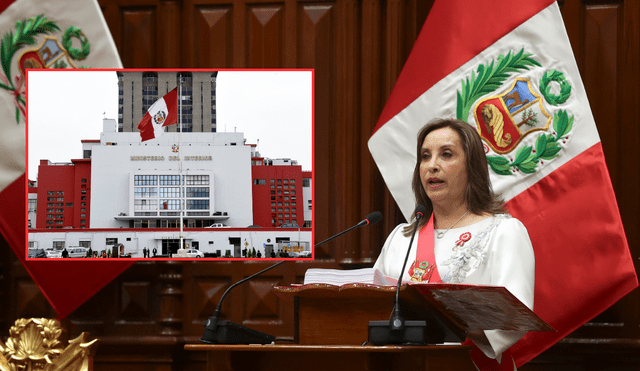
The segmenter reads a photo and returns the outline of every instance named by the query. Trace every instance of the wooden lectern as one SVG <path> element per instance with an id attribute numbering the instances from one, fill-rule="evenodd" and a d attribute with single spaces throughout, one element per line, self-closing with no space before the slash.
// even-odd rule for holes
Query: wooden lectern
<path id="1" fill-rule="evenodd" d="M 301 286 L 274 287 L 275 292 L 281 299 L 294 307 L 294 345 L 185 345 L 186 350 L 207 351 L 207 370 L 248 370 L 257 368 L 264 370 L 386 370 L 476 370 L 469 354 L 471 347 L 464 345 L 397 346 L 382 346 L 362 345 L 367 341 L 368 323 L 373 320 L 388 320 L 394 304 L 395 287 L 364 284 L 352 284 L 338 287 L 329 285 L 314 284 Z M 554 331 L 503 287 L 440 284 L 436 285 L 404 285 L 399 294 L 405 319 L 428 319 L 437 323 L 435 327 L 447 327 L 454 335 L 485 329 Z"/>

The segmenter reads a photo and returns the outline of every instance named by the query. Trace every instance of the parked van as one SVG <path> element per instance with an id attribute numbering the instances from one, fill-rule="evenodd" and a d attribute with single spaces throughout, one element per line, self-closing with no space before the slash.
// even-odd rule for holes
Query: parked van
<path id="1" fill-rule="evenodd" d="M 88 249 L 84 247 L 68 247 L 67 250 L 69 259 L 70 258 L 86 258 Z"/>

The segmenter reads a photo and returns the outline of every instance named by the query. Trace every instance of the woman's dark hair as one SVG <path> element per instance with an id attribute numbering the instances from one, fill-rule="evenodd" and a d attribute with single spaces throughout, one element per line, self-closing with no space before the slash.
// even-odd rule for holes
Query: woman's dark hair
<path id="1" fill-rule="evenodd" d="M 422 128 L 418 134 L 417 141 L 417 159 L 413 174 L 412 187 L 417 205 L 424 205 L 428 211 L 420 221 L 419 229 L 426 225 L 433 211 L 433 206 L 424 189 L 420 176 L 421 154 L 424 141 L 428 134 L 435 130 L 448 127 L 454 130 L 460 138 L 466 158 L 466 168 L 468 180 L 465 196 L 470 211 L 475 214 L 489 213 L 494 214 L 506 213 L 503 199 L 494 193 L 491 186 L 487 161 L 482 141 L 476 129 L 464 121 L 456 119 L 434 119 Z M 405 235 L 410 235 L 413 230 L 415 217 L 412 215 L 412 223 L 403 230 Z"/>

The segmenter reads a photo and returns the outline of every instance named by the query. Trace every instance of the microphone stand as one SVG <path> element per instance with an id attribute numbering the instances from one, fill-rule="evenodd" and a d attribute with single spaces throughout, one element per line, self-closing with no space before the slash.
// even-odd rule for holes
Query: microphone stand
<path id="1" fill-rule="evenodd" d="M 219 320 L 222 303 L 225 297 L 231 289 L 253 278 L 286 262 L 285 259 L 239 281 L 230 286 L 223 294 L 218 304 L 214 313 L 205 323 L 205 328 L 201 342 L 211 344 L 269 344 L 276 340 L 274 336 L 251 329 L 231 322 L 226 320 Z M 326 243 L 343 234 L 365 225 L 374 224 L 382 219 L 382 215 L 379 211 L 370 214 L 363 220 L 354 226 L 315 245 L 314 248 Z"/>
<path id="2" fill-rule="evenodd" d="M 400 274 L 397 284 L 395 296 L 395 302 L 391 318 L 387 321 L 370 321 L 368 331 L 369 343 L 376 345 L 400 344 L 421 345 L 425 345 L 425 331 L 427 327 L 427 322 L 423 320 L 406 320 L 401 316 L 399 298 L 399 293 L 403 276 L 416 232 L 418 228 L 418 223 L 426 211 L 425 206 L 419 205 L 416 209 L 415 214 L 416 218 L 415 225 L 410 241 L 409 246 Z"/>

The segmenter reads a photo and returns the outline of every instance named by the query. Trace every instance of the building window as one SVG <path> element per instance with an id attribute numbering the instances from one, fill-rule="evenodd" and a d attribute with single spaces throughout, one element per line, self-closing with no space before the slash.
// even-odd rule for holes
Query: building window
<path id="1" fill-rule="evenodd" d="M 161 175 L 159 176 L 160 180 L 160 185 L 180 185 L 180 176 L 178 175 Z"/>
<path id="2" fill-rule="evenodd" d="M 53 219 L 56 217 L 52 214 L 47 214 L 47 219 Z"/>
<path id="3" fill-rule="evenodd" d="M 35 199 L 29 199 L 28 207 L 28 211 L 31 212 L 36 212 L 37 204 L 37 200 Z"/>
<path id="4" fill-rule="evenodd" d="M 254 185 L 266 185 L 266 179 L 254 179 Z"/>
<path id="5" fill-rule="evenodd" d="M 303 187 L 310 187 L 311 181 L 311 179 L 309 178 L 303 178 Z"/>
<path id="6" fill-rule="evenodd" d="M 189 185 L 209 185 L 209 175 L 187 175 L 186 178 L 186 184 Z"/>
<path id="7" fill-rule="evenodd" d="M 53 203 L 47 203 L 47 207 L 53 207 L 56 205 Z"/>
<path id="8" fill-rule="evenodd" d="M 135 187 L 134 190 L 134 194 L 136 198 L 145 197 L 157 197 L 157 188 L 155 187 Z"/>
<path id="9" fill-rule="evenodd" d="M 82 178 L 81 181 L 81 183 L 87 183 L 87 179 L 86 178 Z"/>
<path id="10" fill-rule="evenodd" d="M 53 248 L 56 249 L 63 249 L 65 246 L 65 242 L 63 241 L 53 241 Z"/>
<path id="11" fill-rule="evenodd" d="M 142 113 L 145 114 L 151 106 L 158 98 L 158 76 L 156 72 L 144 72 L 142 75 Z"/>
<path id="12" fill-rule="evenodd" d="M 186 200 L 186 205 L 188 210 L 197 209 L 209 209 L 209 200 L 193 200 L 190 199 Z"/>
<path id="13" fill-rule="evenodd" d="M 66 207 L 73 207 L 73 203 L 66 203 Z"/>
<path id="14" fill-rule="evenodd" d="M 59 213 L 63 213 L 64 211 L 64 209 L 56 209 L 56 212 Z"/>
<path id="15" fill-rule="evenodd" d="M 64 197 L 58 197 L 57 196 L 56 201 L 64 201 Z"/>
<path id="16" fill-rule="evenodd" d="M 55 201 L 55 197 L 49 197 L 48 196 L 47 201 Z"/>
<path id="17" fill-rule="evenodd" d="M 192 198 L 205 197 L 209 197 L 210 193 L 210 191 L 209 187 L 187 187 L 187 195 L 185 196 Z"/>
<path id="18" fill-rule="evenodd" d="M 157 199 L 146 200 L 148 199 L 137 199 L 135 200 L 134 201 L 134 210 L 157 210 L 158 203 Z"/>
<path id="19" fill-rule="evenodd" d="M 47 191 L 47 195 L 55 195 L 55 192 L 53 191 Z"/>
<path id="20" fill-rule="evenodd" d="M 64 207 L 64 203 L 56 203 L 56 207 Z"/>
<path id="21" fill-rule="evenodd" d="M 64 195 L 64 191 L 58 191 L 57 190 L 56 195 Z"/>
<path id="22" fill-rule="evenodd" d="M 155 175 L 135 175 L 134 178 L 134 185 L 138 186 L 139 185 L 157 185 L 157 176 Z"/>
<path id="23" fill-rule="evenodd" d="M 160 209 L 163 210 L 179 210 L 180 208 L 180 200 L 176 199 L 164 199 L 160 200 Z"/>
<path id="24" fill-rule="evenodd" d="M 178 187 L 161 187 L 160 190 L 160 197 L 176 198 L 180 197 L 180 188 Z"/>
<path id="25" fill-rule="evenodd" d="M 179 107 L 181 117 L 182 129 L 177 128 L 178 131 L 189 132 L 193 132 L 193 81 L 192 74 L 188 72 L 180 72 L 178 75 L 179 97 L 177 98 L 182 101 Z"/>
<path id="26" fill-rule="evenodd" d="M 106 243 L 104 244 L 109 245 L 114 245 L 118 243 L 118 238 L 106 238 Z"/>
<path id="27" fill-rule="evenodd" d="M 86 201 L 86 196 L 81 196 L 81 200 L 84 201 Z"/>

